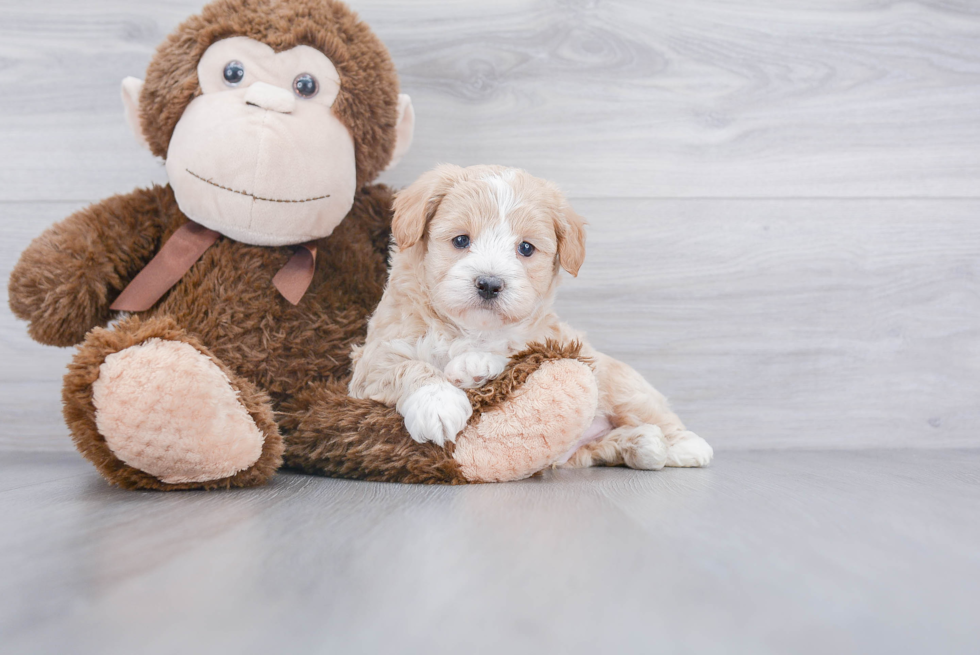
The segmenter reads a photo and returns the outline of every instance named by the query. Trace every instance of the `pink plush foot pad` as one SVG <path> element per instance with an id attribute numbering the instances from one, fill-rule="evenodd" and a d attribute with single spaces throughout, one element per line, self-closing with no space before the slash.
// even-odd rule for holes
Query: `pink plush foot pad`
<path id="1" fill-rule="evenodd" d="M 472 481 L 493 482 L 523 479 L 555 463 L 572 448 L 593 422 L 598 400 L 598 390 L 593 371 L 585 364 L 576 360 L 558 360 L 543 363 L 506 404 L 506 411 L 492 410 L 483 414 L 478 423 L 467 428 L 457 440 L 454 457 L 466 478 Z"/>
<path id="2" fill-rule="evenodd" d="M 184 342 L 151 339 L 141 344 L 110 355 L 101 366 L 99 378 L 93 385 L 96 425 L 114 454 L 127 464 L 171 484 L 214 480 L 230 476 L 253 465 L 261 456 L 264 437 L 232 387 L 228 378 L 212 360 Z"/>

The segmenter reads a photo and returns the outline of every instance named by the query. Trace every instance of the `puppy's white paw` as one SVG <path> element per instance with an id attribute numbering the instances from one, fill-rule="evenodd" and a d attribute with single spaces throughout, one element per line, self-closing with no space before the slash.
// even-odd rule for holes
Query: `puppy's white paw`
<path id="1" fill-rule="evenodd" d="M 508 363 L 508 357 L 485 352 L 470 352 L 453 358 L 445 368 L 444 372 L 448 379 L 456 386 L 464 389 L 478 387 L 500 375 Z"/>
<path id="2" fill-rule="evenodd" d="M 431 441 L 442 447 L 447 441 L 455 442 L 456 437 L 464 428 L 472 413 L 472 407 L 465 393 L 448 382 L 440 382 L 421 387 L 407 398 L 404 402 L 399 404 L 398 411 L 403 415 L 408 432 L 414 440 L 420 443 Z"/>
<path id="3" fill-rule="evenodd" d="M 668 445 L 659 426 L 651 424 L 645 424 L 633 428 L 632 434 L 625 440 L 622 452 L 624 462 L 629 468 L 648 470 L 659 470 L 664 467 L 668 456 Z"/>
<path id="4" fill-rule="evenodd" d="M 674 436 L 668 450 L 666 466 L 671 467 L 700 467 L 707 466 L 713 458 L 713 449 L 704 439 L 692 432 L 686 431 Z"/>

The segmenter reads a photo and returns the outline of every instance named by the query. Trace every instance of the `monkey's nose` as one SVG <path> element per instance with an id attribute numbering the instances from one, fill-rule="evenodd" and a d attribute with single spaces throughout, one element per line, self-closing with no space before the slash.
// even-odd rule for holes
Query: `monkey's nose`
<path id="1" fill-rule="evenodd" d="M 475 284 L 479 295 L 486 300 L 491 300 L 497 297 L 504 285 L 503 280 L 494 276 L 481 276 L 476 279 Z"/>
<path id="2" fill-rule="evenodd" d="M 290 113 L 295 109 L 296 99 L 293 93 L 282 88 L 262 82 L 255 82 L 248 88 L 244 97 L 246 104 L 256 106 L 263 109 L 283 113 Z"/>

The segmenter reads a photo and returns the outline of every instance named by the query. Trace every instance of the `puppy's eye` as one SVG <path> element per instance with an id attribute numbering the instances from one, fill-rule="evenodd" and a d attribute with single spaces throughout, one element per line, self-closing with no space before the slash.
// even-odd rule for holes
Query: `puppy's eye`
<path id="1" fill-rule="evenodd" d="M 244 65 L 238 61 L 232 61 L 227 63 L 223 71 L 223 76 L 225 83 L 229 86 L 236 86 L 241 83 L 244 77 L 245 73 Z"/>
<path id="2" fill-rule="evenodd" d="M 519 254 L 525 257 L 530 257 L 536 250 L 534 246 L 528 242 L 524 241 L 519 244 L 518 249 Z"/>
<path id="3" fill-rule="evenodd" d="M 453 245 L 458 249 L 463 249 L 467 248 L 470 244 L 470 240 L 469 236 L 465 235 L 460 235 L 455 237 L 452 241 Z"/>
<path id="4" fill-rule="evenodd" d="M 319 89 L 317 81 L 312 75 L 305 73 L 296 77 L 293 83 L 293 88 L 296 94 L 304 98 L 311 98 L 315 96 Z"/>

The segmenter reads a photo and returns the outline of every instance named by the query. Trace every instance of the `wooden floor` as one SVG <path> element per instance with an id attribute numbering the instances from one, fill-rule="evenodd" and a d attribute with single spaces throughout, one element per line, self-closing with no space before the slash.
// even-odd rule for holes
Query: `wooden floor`
<path id="1" fill-rule="evenodd" d="M 284 474 L 266 489 L 223 493 L 134 493 L 110 489 L 90 468 L 71 455 L 8 454 L 0 456 L 0 556 L 0 632 L 6 653 L 173 653 L 177 652 L 416 653 L 976 653 L 979 641 L 980 452 L 886 450 L 857 452 L 731 452 L 710 469 L 637 472 L 621 469 L 553 472 L 522 483 L 454 488 L 371 484 Z"/>
<path id="2" fill-rule="evenodd" d="M 400 187 L 439 162 L 512 164 L 556 181 L 590 222 L 588 252 L 580 277 L 562 284 L 558 310 L 602 349 L 632 364 L 669 396 L 688 424 L 717 447 L 717 462 L 710 470 L 651 473 L 609 470 L 552 473 L 524 483 L 456 489 L 386 486 L 281 474 L 269 488 L 234 493 L 140 494 L 110 490 L 74 451 L 60 416 L 60 380 L 72 352 L 35 345 L 7 308 L 6 285 L 0 285 L 0 653 L 377 652 L 980 653 L 980 351 L 980 4 L 972 0 L 690 0 L 438 0 L 352 0 L 388 46 L 419 117 L 414 148 L 385 181 Z M 122 118 L 118 84 L 125 75 L 142 76 L 155 46 L 203 0 L 0 0 L 0 278 L 6 279 L 20 251 L 45 227 L 93 201 L 166 179 L 162 164 L 136 145 Z"/>

